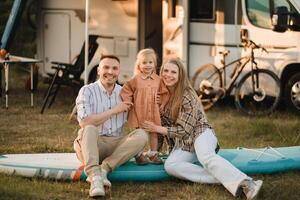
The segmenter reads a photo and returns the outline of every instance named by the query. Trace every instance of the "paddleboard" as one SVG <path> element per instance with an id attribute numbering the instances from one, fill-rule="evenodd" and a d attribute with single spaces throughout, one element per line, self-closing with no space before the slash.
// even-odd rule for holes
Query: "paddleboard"
<path id="1" fill-rule="evenodd" d="M 13 174 L 28 177 L 39 177 L 58 180 L 69 180 L 73 181 L 86 180 L 86 176 L 84 172 L 82 164 L 77 159 L 75 153 L 43 153 L 39 154 L 12 154 L 0 155 L 0 173 Z M 300 146 L 291 147 L 271 148 L 271 147 L 256 149 L 239 148 L 235 149 L 221 149 L 218 154 L 226 159 L 239 169 L 247 174 L 267 174 L 290 171 L 291 170 L 300 170 Z M 120 182 L 125 181 L 157 181 L 168 180 L 172 178 L 165 171 L 163 165 L 154 165 L 136 166 L 134 159 L 132 159 L 108 175 L 108 178 L 112 181 Z"/>

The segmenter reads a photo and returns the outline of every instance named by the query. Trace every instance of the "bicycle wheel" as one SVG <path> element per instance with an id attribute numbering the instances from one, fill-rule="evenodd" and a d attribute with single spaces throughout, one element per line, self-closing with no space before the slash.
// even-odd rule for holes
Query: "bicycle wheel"
<path id="1" fill-rule="evenodd" d="M 205 111 L 212 107 L 219 98 L 224 94 L 223 90 L 219 90 L 222 88 L 222 78 L 221 73 L 219 70 L 215 65 L 211 64 L 207 64 L 198 68 L 191 81 L 193 87 L 199 96 L 203 105 Z"/>
<path id="2" fill-rule="evenodd" d="M 264 69 L 253 70 L 253 80 L 252 77 L 251 72 L 249 72 L 244 76 L 242 78 L 239 82 L 236 88 L 235 93 L 235 104 L 237 108 L 241 110 L 241 111 L 250 115 L 265 115 L 271 113 L 275 109 L 279 102 L 280 94 L 280 82 L 278 77 L 272 72 L 268 70 Z"/>

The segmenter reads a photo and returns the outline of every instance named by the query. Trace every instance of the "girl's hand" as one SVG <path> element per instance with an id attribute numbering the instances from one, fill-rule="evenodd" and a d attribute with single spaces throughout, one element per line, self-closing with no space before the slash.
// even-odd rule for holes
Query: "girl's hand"
<path id="1" fill-rule="evenodd" d="M 166 127 L 156 125 L 152 122 L 148 121 L 144 121 L 143 125 L 142 123 L 142 128 L 149 132 L 153 132 L 163 134 L 161 135 L 166 135 L 168 134 L 167 129 L 168 128 L 164 128 Z"/>

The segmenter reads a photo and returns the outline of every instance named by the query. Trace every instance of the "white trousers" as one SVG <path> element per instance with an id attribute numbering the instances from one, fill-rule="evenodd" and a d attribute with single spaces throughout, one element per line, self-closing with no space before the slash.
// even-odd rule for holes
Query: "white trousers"
<path id="1" fill-rule="evenodd" d="M 195 149 L 194 153 L 177 149 L 173 150 L 165 162 L 165 169 L 167 173 L 178 178 L 188 180 L 193 182 L 213 184 L 216 183 L 221 183 L 229 192 L 235 196 L 240 185 L 243 180 L 252 180 L 252 179 L 232 165 L 232 164 L 220 156 L 215 153 L 215 149 L 217 145 L 217 139 L 212 130 L 207 128 L 203 133 L 196 138 L 194 145 Z M 198 161 L 203 165 L 200 166 L 193 163 Z"/>

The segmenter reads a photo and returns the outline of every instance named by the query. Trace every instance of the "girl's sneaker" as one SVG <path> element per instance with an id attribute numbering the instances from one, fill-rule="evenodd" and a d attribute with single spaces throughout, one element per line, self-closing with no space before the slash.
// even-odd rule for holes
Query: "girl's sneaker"
<path id="1" fill-rule="evenodd" d="M 150 163 L 150 161 L 148 157 L 143 155 L 143 154 L 140 155 L 135 157 L 136 163 L 138 165 L 145 165 Z"/>
<path id="2" fill-rule="evenodd" d="M 155 164 L 163 164 L 163 162 L 161 158 L 160 158 L 158 153 L 157 153 L 152 156 L 148 155 L 148 157 L 150 161 L 150 163 Z"/>

